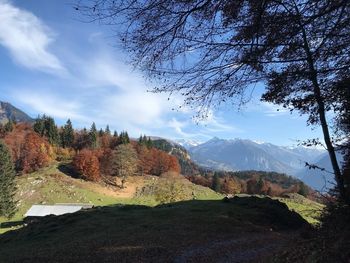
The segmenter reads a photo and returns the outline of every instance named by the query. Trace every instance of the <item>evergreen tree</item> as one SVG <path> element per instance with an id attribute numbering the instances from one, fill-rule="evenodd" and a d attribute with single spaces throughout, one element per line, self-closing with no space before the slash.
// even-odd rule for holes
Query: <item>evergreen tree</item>
<path id="1" fill-rule="evenodd" d="M 36 119 L 34 124 L 33 127 L 34 131 L 39 134 L 39 135 L 44 136 L 44 132 L 45 128 L 44 120 L 46 117 L 44 114 L 43 117 L 40 117 L 40 114 Z"/>
<path id="2" fill-rule="evenodd" d="M 13 130 L 14 126 L 14 122 L 11 120 L 10 120 L 4 125 L 4 129 L 6 133 L 9 132 L 11 132 Z"/>
<path id="3" fill-rule="evenodd" d="M 148 148 L 152 148 L 153 147 L 153 143 L 151 139 L 150 138 L 149 136 L 146 144 L 146 145 Z"/>
<path id="4" fill-rule="evenodd" d="M 307 197 L 309 193 L 309 191 L 306 185 L 302 182 L 300 182 L 299 187 L 299 189 L 298 194 L 303 195 L 301 196 Z"/>
<path id="5" fill-rule="evenodd" d="M 0 141 L 0 216 L 4 216 L 8 218 L 12 217 L 16 211 L 16 201 L 14 200 L 16 188 L 15 181 L 15 172 L 10 153 L 8 149 L 5 144 Z"/>
<path id="6" fill-rule="evenodd" d="M 262 178 L 262 176 L 260 176 L 258 181 L 257 182 L 256 189 L 258 194 L 261 194 L 262 191 L 264 186 L 264 182 Z"/>
<path id="7" fill-rule="evenodd" d="M 119 136 L 119 142 L 122 144 L 126 144 L 130 143 L 130 140 L 127 132 L 126 131 L 122 131 Z"/>
<path id="8" fill-rule="evenodd" d="M 138 142 L 139 145 L 145 146 L 147 141 L 147 138 L 145 141 L 145 134 L 144 136 L 140 135 Z"/>
<path id="9" fill-rule="evenodd" d="M 58 129 L 53 118 L 51 117 L 46 117 L 45 121 L 44 119 L 45 127 L 45 134 L 49 141 L 51 145 L 52 144 L 58 145 L 60 140 L 59 137 Z"/>
<path id="10" fill-rule="evenodd" d="M 114 131 L 113 137 L 117 138 L 118 136 L 118 135 L 117 131 Z"/>
<path id="11" fill-rule="evenodd" d="M 105 131 L 105 132 L 107 135 L 111 135 L 111 131 L 110 130 L 109 125 L 107 125 Z"/>
<path id="12" fill-rule="evenodd" d="M 95 123 L 93 121 L 93 123 L 90 129 L 89 134 L 89 143 L 91 148 L 98 148 L 98 135 Z"/>
<path id="13" fill-rule="evenodd" d="M 61 141 L 62 145 L 64 148 L 71 147 L 73 146 L 74 138 L 74 131 L 70 119 L 68 119 L 65 125 L 62 130 L 61 137 Z"/>
<path id="14" fill-rule="evenodd" d="M 60 144 L 60 138 L 59 134 L 58 129 L 53 118 L 45 115 L 44 114 L 41 118 L 39 115 L 35 122 L 33 127 L 34 131 L 41 135 L 42 136 L 47 138 L 50 144 L 54 144 L 56 145 Z"/>
<path id="15" fill-rule="evenodd" d="M 219 176 L 220 175 L 216 172 L 215 172 L 213 177 L 212 188 L 214 191 L 219 192 L 221 191 L 221 184 Z"/>

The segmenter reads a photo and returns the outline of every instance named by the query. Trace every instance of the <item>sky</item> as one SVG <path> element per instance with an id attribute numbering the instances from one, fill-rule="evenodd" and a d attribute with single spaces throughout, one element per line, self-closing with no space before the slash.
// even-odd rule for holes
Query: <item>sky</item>
<path id="1" fill-rule="evenodd" d="M 179 95 L 172 95 L 168 101 L 169 94 L 157 94 L 149 92 L 153 87 L 145 80 L 142 74 L 130 65 L 128 57 L 119 46 L 113 27 L 84 22 L 73 7 L 74 0 L 0 0 L 0 101 L 7 101 L 33 117 L 43 114 L 53 116 L 60 126 L 70 117 L 75 128 L 90 127 L 93 121 L 98 128 L 105 128 L 107 124 L 118 132 L 126 129 L 133 138 L 143 134 L 174 139 L 183 139 L 203 142 L 215 137 L 226 139 L 240 138 L 273 143 L 277 145 L 296 146 L 298 140 L 321 137 L 321 129 L 306 126 L 306 116 L 300 116 L 296 113 L 291 114 L 275 105 L 260 102 L 258 95 L 264 88 L 261 84 L 252 101 L 239 111 L 228 103 L 211 110 L 207 119 L 199 121 L 195 117 L 196 112 L 185 107 L 179 108 L 184 101 Z"/>

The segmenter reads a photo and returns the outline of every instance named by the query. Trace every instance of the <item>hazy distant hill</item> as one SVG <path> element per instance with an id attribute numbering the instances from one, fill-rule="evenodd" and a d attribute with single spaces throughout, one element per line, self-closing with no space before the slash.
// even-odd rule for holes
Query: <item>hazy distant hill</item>
<path id="1" fill-rule="evenodd" d="M 316 165 L 321 168 L 323 168 L 327 171 L 322 171 L 318 169 L 310 169 L 306 167 L 299 171 L 300 172 L 296 175 L 300 178 L 307 184 L 313 188 L 320 191 L 326 191 L 333 187 L 335 183 L 333 171 L 331 163 L 329 158 L 328 153 L 323 153 L 318 160 L 312 163 Z M 343 157 L 340 153 L 336 153 L 339 164 L 343 161 Z"/>
<path id="2" fill-rule="evenodd" d="M 305 162 L 312 162 L 319 158 L 325 151 L 323 150 L 313 148 L 297 147 L 294 148 L 274 145 L 270 143 L 263 143 L 259 144 L 254 144 L 259 147 L 279 161 L 286 164 L 296 170 L 300 170 L 305 166 Z"/>
<path id="3" fill-rule="evenodd" d="M 0 101 L 0 123 L 4 124 L 10 120 L 14 120 L 17 122 L 27 122 L 32 123 L 34 120 L 29 116 L 25 113 L 12 105 L 9 103 Z"/>
<path id="4" fill-rule="evenodd" d="M 303 168 L 305 161 L 310 162 L 318 158 L 322 153 L 322 151 L 314 149 L 306 149 L 301 147 L 295 148 L 291 148 L 278 146 L 268 143 L 257 143 L 250 140 L 237 139 L 231 140 L 226 140 L 217 138 L 213 138 L 207 142 L 190 148 L 189 151 L 192 159 L 200 165 L 206 167 L 221 170 L 250 170 L 273 171 L 293 175 L 297 175 L 298 171 Z"/>

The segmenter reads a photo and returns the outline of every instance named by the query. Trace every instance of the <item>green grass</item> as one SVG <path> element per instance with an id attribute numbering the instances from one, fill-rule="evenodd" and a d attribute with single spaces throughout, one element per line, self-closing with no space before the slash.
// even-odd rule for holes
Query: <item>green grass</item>
<path id="1" fill-rule="evenodd" d="M 11 231 L 0 236 L 0 262 L 6 262 L 10 260 L 22 262 L 25 258 L 28 262 L 35 259 L 35 262 L 50 262 L 53 258 L 58 262 L 125 262 L 126 258 L 128 262 L 169 262 L 179 251 L 197 244 L 205 244 L 214 240 L 228 240 L 235 238 L 258 234 L 262 234 L 268 236 L 275 235 L 272 229 L 277 233 L 284 230 L 297 229 L 307 223 L 297 214 L 289 211 L 285 206 L 276 201 L 266 198 L 241 197 L 229 202 L 225 202 L 218 200 L 196 200 L 186 201 L 154 207 L 129 205 L 120 206 L 116 205 L 101 207 L 57 217 L 44 217 L 41 222 L 29 225 L 16 231 Z"/>
<path id="2" fill-rule="evenodd" d="M 303 196 L 297 194 L 293 194 L 288 198 L 277 198 L 282 202 L 283 202 L 287 205 L 289 209 L 298 213 L 306 220 L 311 224 L 315 225 L 319 224 L 319 218 L 325 206 L 321 204 L 308 199 L 303 197 Z"/>

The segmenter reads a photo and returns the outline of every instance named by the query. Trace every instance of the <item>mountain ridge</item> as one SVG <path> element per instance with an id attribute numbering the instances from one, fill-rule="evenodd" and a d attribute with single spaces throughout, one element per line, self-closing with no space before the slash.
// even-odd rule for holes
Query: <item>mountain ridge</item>
<path id="1" fill-rule="evenodd" d="M 9 120 L 13 120 L 17 122 L 26 122 L 30 123 L 34 122 L 34 119 L 32 118 L 27 114 L 21 110 L 14 106 L 10 103 L 8 102 L 0 101 L 0 124 L 4 124 L 8 122 Z"/>
<path id="2" fill-rule="evenodd" d="M 306 162 L 311 162 L 317 159 L 324 151 L 317 149 L 312 149 L 301 147 L 295 147 L 279 146 L 269 143 L 258 143 L 248 139 L 241 139 L 237 138 L 233 139 L 220 139 L 215 137 L 204 143 L 190 148 L 188 150 L 193 160 L 202 166 L 215 169 L 221 169 L 234 171 L 252 169 L 266 171 L 273 171 L 285 173 L 296 176 L 299 170 L 303 168 Z"/>

